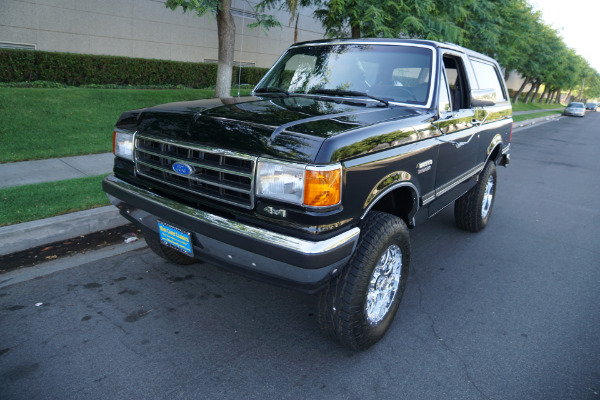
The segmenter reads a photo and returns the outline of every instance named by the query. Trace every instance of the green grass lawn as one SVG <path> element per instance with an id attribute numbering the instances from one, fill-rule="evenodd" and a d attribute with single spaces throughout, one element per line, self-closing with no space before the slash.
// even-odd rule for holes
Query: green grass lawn
<path id="1" fill-rule="evenodd" d="M 100 175 L 89 177 L 72 179 L 54 182 L 20 186 L 7 188 L 0 188 L 0 226 L 10 225 L 49 217 L 108 205 L 109 202 L 101 187 L 101 181 L 107 175 Z"/>
<path id="2" fill-rule="evenodd" d="M 0 154 L 0 162 L 8 162 L 110 152 L 112 145 L 112 131 L 115 123 L 123 111 L 151 106 L 164 103 L 214 97 L 214 90 L 210 89 L 142 90 L 128 89 L 101 89 L 79 88 L 46 89 L 18 88 L 0 88 L 0 142 L 2 150 Z M 242 94 L 248 94 L 249 90 L 245 89 Z M 231 93 L 236 94 L 236 90 Z"/>
<path id="3" fill-rule="evenodd" d="M 549 109 L 560 109 L 566 107 L 561 104 L 547 104 L 543 103 L 541 104 L 537 103 L 531 104 L 532 103 L 526 104 L 521 101 L 517 104 L 512 104 L 513 112 L 526 111 L 540 110 Z"/>

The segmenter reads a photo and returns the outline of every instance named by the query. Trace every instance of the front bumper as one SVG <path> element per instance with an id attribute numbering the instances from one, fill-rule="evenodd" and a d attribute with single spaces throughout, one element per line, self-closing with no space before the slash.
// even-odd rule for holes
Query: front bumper
<path id="1" fill-rule="evenodd" d="M 149 234 L 158 234 L 157 220 L 165 221 L 192 233 L 194 254 L 196 258 L 203 259 L 252 275 L 256 275 L 259 279 L 271 281 L 305 291 L 312 291 L 319 288 L 342 268 L 347 263 L 355 249 L 360 232 L 360 228 L 353 228 L 327 240 L 317 241 L 309 241 L 248 225 L 184 205 L 128 183 L 110 174 L 103 182 L 103 189 L 107 194 L 111 203 L 120 209 L 122 215 L 144 229 Z"/>
<path id="2" fill-rule="evenodd" d="M 579 110 L 566 110 L 564 111 L 564 115 L 571 116 L 578 116 L 582 117 L 585 116 L 585 111 L 582 112 L 582 111 L 578 109 Z"/>

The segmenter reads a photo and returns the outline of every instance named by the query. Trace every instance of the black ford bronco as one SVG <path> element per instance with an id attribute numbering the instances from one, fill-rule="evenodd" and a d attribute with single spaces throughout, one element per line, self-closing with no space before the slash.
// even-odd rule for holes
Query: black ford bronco
<path id="1" fill-rule="evenodd" d="M 252 96 L 173 103 L 122 113 L 114 132 L 115 173 L 104 180 L 103 188 L 122 215 L 142 228 L 149 247 L 160 256 L 178 264 L 191 264 L 199 258 L 265 280 L 319 294 L 319 322 L 325 333 L 352 349 L 365 349 L 382 338 L 394 318 L 405 288 L 410 264 L 409 230 L 454 202 L 456 225 L 476 233 L 489 222 L 497 186 L 496 165 L 508 165 L 512 125 L 512 110 L 499 66 L 492 58 L 454 45 L 418 40 L 362 39 L 317 41 L 295 44 L 283 54 L 252 92 Z"/>

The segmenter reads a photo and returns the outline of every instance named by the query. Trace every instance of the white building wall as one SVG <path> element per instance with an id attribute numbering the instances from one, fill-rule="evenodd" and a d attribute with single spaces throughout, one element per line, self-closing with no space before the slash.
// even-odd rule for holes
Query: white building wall
<path id="1" fill-rule="evenodd" d="M 173 11 L 165 7 L 164 0 L 0 0 L 0 45 L 33 45 L 36 49 L 46 51 L 110 55 L 196 62 L 218 58 L 217 24 L 214 17 L 205 16 L 200 18 L 190 13 L 183 14 L 181 8 Z M 282 28 L 272 28 L 266 35 L 261 28 L 250 29 L 246 26 L 256 20 L 234 16 L 236 26 L 235 61 L 252 63 L 259 67 L 270 67 L 283 51 L 293 43 L 294 26 L 288 27 L 290 14 L 278 12 L 274 15 L 283 24 Z M 303 41 L 324 38 L 324 32 L 320 24 L 312 19 L 312 10 L 301 10 L 298 40 Z M 233 0 L 232 8 L 252 13 L 256 0 Z"/>

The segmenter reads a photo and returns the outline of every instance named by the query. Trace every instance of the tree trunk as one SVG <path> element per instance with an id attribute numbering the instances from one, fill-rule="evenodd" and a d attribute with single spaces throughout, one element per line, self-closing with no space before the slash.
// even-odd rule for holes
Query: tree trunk
<path id="1" fill-rule="evenodd" d="M 547 104 L 551 101 L 553 94 L 554 96 L 555 91 L 556 90 L 552 89 L 546 98 L 545 104 Z"/>
<path id="2" fill-rule="evenodd" d="M 570 87 L 568 91 L 568 92 L 565 98 L 567 103 L 571 100 L 570 99 L 572 89 Z"/>
<path id="3" fill-rule="evenodd" d="M 525 95 L 525 100 L 523 100 L 523 103 L 528 104 L 531 99 L 531 95 L 532 95 L 537 86 L 537 81 L 533 81 L 532 83 L 531 81 L 531 87 L 527 93 L 526 97 Z"/>
<path id="4" fill-rule="evenodd" d="M 555 91 L 554 89 L 551 94 L 551 98 L 550 96 L 548 103 L 547 101 L 547 104 L 552 104 L 553 101 L 557 93 L 556 89 Z"/>
<path id="5" fill-rule="evenodd" d="M 514 104 L 518 104 L 518 101 L 520 96 L 524 90 L 524 89 L 530 81 L 530 79 L 531 78 L 527 77 L 526 78 L 523 82 L 523 83 L 515 95 L 513 101 Z"/>
<path id="6" fill-rule="evenodd" d="M 231 97 L 231 84 L 232 80 L 235 38 L 235 25 L 233 17 L 231 13 L 231 0 L 220 0 L 220 6 L 217 11 L 216 15 L 218 32 L 218 59 L 217 78 L 215 92 L 215 97 Z"/>
<path id="7" fill-rule="evenodd" d="M 557 93 L 555 104 L 560 104 L 561 96 L 562 92 L 561 94 L 561 89 L 559 89 L 558 88 Z"/>
<path id="8" fill-rule="evenodd" d="M 360 22 L 356 21 L 352 23 L 351 30 L 351 37 L 354 38 L 360 38 Z"/>
<path id="9" fill-rule="evenodd" d="M 532 104 L 536 102 L 537 97 L 539 93 L 539 89 L 541 86 L 541 81 L 540 82 L 537 86 L 531 101 L 532 103 Z"/>
<path id="10" fill-rule="evenodd" d="M 543 100 L 546 95 L 548 99 L 549 95 L 549 85 L 545 85 L 545 87 L 544 91 L 539 99 L 538 103 L 541 104 L 542 104 Z"/>
<path id="11" fill-rule="evenodd" d="M 538 81 L 534 81 L 532 84 L 532 86 L 527 95 L 524 101 L 525 104 L 528 104 L 530 100 L 532 95 L 533 95 L 534 91 L 536 91 L 539 86 L 540 83 L 539 80 Z"/>
<path id="12" fill-rule="evenodd" d="M 297 43 L 298 39 L 298 28 L 299 18 L 300 14 L 298 12 L 295 19 L 294 37 L 294 43 Z"/>

